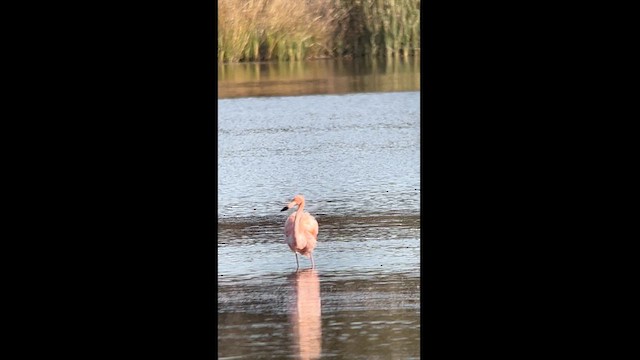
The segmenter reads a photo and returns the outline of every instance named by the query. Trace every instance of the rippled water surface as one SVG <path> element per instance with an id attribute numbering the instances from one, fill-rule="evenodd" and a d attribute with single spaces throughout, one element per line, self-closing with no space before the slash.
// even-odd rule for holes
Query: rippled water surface
<path id="1" fill-rule="evenodd" d="M 417 359 L 420 355 L 420 231 L 419 92 L 396 92 L 334 95 L 229 99 L 218 100 L 218 356 L 222 359 Z M 317 268 L 311 270 L 309 258 L 300 257 L 300 268 L 297 272 L 295 257 L 284 242 L 283 227 L 289 211 L 279 212 L 299 192 L 306 196 L 306 208 L 319 222 L 318 244 L 313 254 Z"/>

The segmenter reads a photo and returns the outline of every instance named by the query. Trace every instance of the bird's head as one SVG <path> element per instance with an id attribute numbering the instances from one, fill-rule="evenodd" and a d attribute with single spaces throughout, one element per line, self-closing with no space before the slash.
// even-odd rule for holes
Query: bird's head
<path id="1" fill-rule="evenodd" d="M 302 195 L 298 194 L 299 195 L 294 196 L 293 200 L 286 206 L 280 211 L 284 211 L 289 209 L 295 206 L 298 206 L 304 203 L 304 198 Z"/>

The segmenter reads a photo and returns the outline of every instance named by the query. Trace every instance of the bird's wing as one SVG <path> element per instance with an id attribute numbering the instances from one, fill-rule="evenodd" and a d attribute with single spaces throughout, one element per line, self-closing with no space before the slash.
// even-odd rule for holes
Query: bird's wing
<path id="1" fill-rule="evenodd" d="M 304 229 L 315 237 L 317 237 L 318 231 L 318 224 L 316 220 L 313 216 L 308 213 L 305 212 L 302 220 Z"/>

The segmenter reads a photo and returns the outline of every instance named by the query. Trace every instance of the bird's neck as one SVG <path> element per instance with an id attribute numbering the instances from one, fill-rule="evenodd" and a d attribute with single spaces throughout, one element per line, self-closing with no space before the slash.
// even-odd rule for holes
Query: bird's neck
<path id="1" fill-rule="evenodd" d="M 294 230 L 296 234 L 296 237 L 299 230 L 299 225 L 302 219 L 303 210 L 304 208 L 304 202 L 302 202 L 298 207 L 297 211 L 296 212 L 296 216 L 294 226 Z"/>

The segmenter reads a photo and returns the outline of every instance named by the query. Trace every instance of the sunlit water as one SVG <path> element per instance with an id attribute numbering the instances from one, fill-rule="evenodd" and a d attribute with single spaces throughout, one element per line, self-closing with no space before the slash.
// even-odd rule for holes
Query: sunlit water
<path id="1" fill-rule="evenodd" d="M 420 355 L 420 231 L 419 92 L 396 92 L 284 97 L 230 99 L 218 100 L 218 356 L 222 359 L 417 359 Z M 311 262 L 300 256 L 300 271 L 296 271 L 295 256 L 284 243 L 283 226 L 289 211 L 279 212 L 298 192 L 305 195 L 308 209 L 319 223 L 318 246 L 314 252 L 315 270 L 309 270 Z"/>

